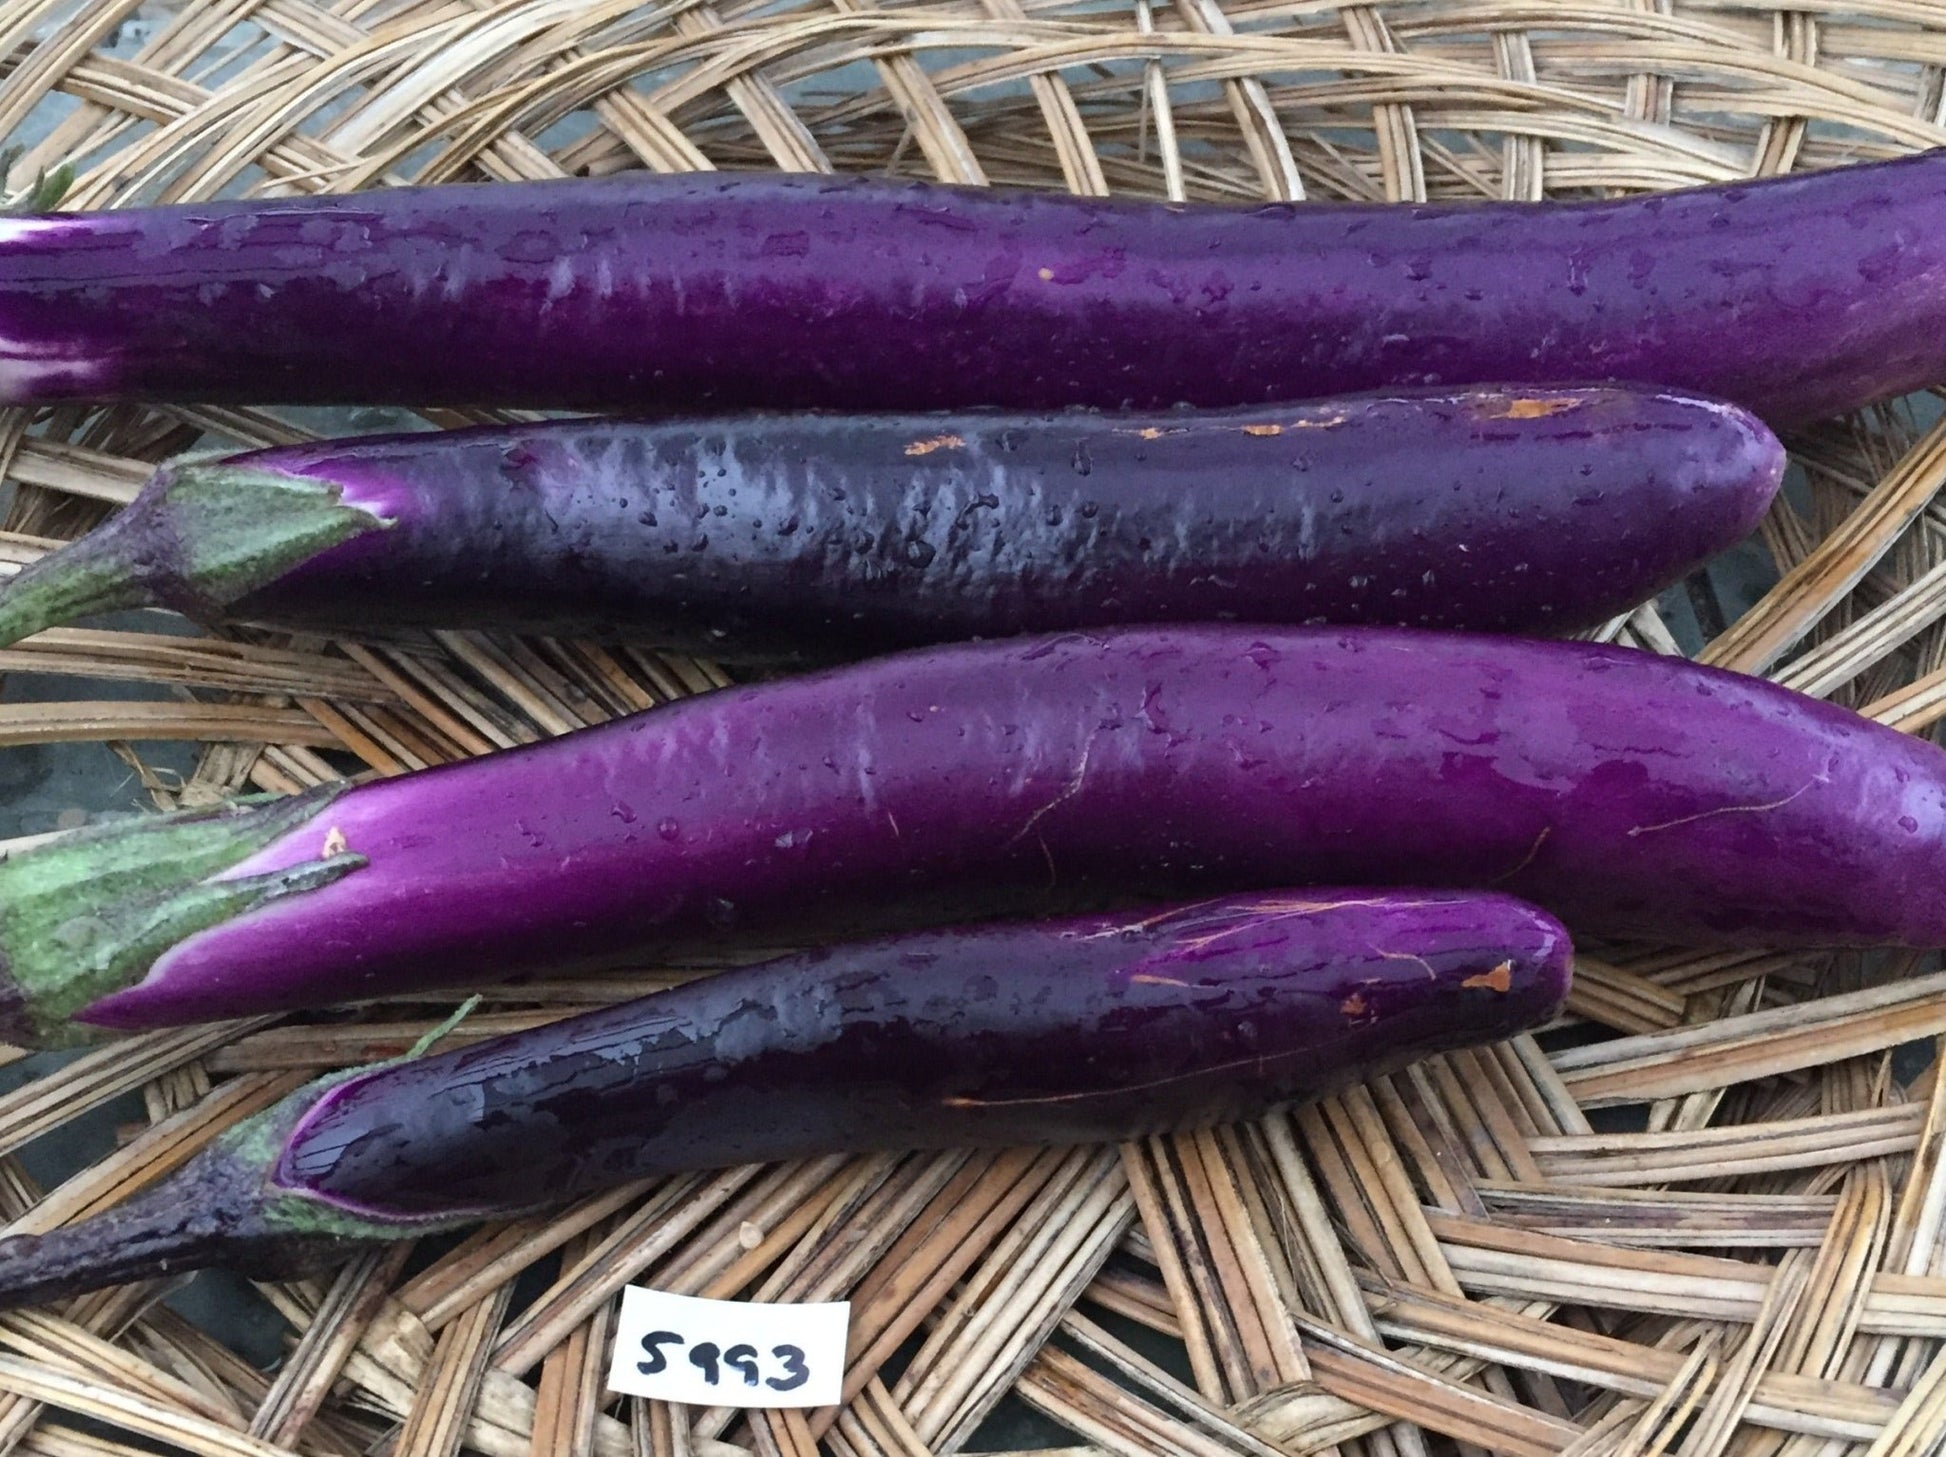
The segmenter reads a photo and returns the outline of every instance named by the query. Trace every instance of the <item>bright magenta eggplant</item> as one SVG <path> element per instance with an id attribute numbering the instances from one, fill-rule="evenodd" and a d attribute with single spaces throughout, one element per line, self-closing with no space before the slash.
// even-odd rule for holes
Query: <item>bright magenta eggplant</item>
<path id="1" fill-rule="evenodd" d="M 533 746 L 414 774 L 237 808 L 181 813 L 80 831 L 0 863 L 0 931 L 13 1040 L 62 1039 L 78 1031 L 176 1024 L 490 980 L 629 956 L 672 934 L 854 914 L 934 895 L 1051 907 L 1079 894 L 1153 895 L 1312 883 L 1493 887 L 1542 905 L 1576 929 L 1706 944 L 1946 946 L 1946 750 L 1762 681 L 1619 647 L 1400 630 L 1201 627 L 1127 629 L 916 650 L 838 669 L 708 694 Z"/>
<path id="2" fill-rule="evenodd" d="M 803 175 L 652 175 L 395 189 L 0 220 L 0 404 L 82 399 L 645 408 L 896 410 L 1244 405 L 1404 386 L 1650 381 L 1740 403 L 1781 429 L 1946 380 L 1946 151 L 1898 160 L 1676 192 L 1574 203 L 1183 205 Z"/>

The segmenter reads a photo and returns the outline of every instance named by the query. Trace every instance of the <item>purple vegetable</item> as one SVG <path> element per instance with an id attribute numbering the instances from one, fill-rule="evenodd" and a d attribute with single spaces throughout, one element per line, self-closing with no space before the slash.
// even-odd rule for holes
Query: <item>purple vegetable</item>
<path id="1" fill-rule="evenodd" d="M 1227 406 L 1401 386 L 1632 380 L 1675 386 L 1740 403 L 1779 426 L 1829 416 L 1946 379 L 1946 153 L 1693 191 L 1572 204 L 1186 206 L 811 176 L 703 174 L 435 187 L 0 220 L 0 404 L 92 399 L 640 407 L 912 409 Z"/>
<path id="2" fill-rule="evenodd" d="M 1504 895 L 1335 890 L 1240 897 L 1129 915 L 923 934 L 780 959 L 469 1048 L 326 1078 L 235 1129 L 179 1173 L 106 1215 L 41 1237 L 0 1241 L 0 1306 L 35 1302 L 97 1286 L 220 1262 L 247 1262 L 270 1274 L 342 1252 L 349 1241 L 394 1238 L 533 1208 L 651 1175 L 844 1152 L 1113 1141 L 1255 1114 L 1280 1101 L 1323 1094 L 1435 1052 L 1504 1038 L 1549 1018 L 1566 995 L 1570 949 L 1565 932 L 1547 915 Z"/>
<path id="3" fill-rule="evenodd" d="M 1213 414 L 756 418 L 651 424 L 592 421 L 332 442 L 168 467 L 109 526 L 24 570 L 0 596 L 0 643 L 93 610 L 160 603 L 197 614 L 305 627 L 486 626 L 598 635 L 627 632 L 720 654 L 828 658 L 926 642 L 1133 621 L 1376 621 L 1495 630 L 1586 627 L 1643 600 L 1754 527 L 1781 480 L 1783 451 L 1766 427 L 1736 408 L 1665 392 L 1595 389 L 1422 393 Z"/>
<path id="4" fill-rule="evenodd" d="M 696 698 L 528 748 L 351 788 L 333 786 L 257 807 L 181 813 L 82 831 L 0 863 L 0 943 L 12 992 L 11 1039 L 60 1038 L 74 1027 L 146 1028 L 517 975 L 633 953 L 670 931 L 764 923 L 896 905 L 918 894 L 1061 896 L 1320 883 L 1490 886 L 1544 905 L 1577 929 L 1707 943 L 1946 945 L 1946 750 L 1758 680 L 1615 647 L 1375 629 L 1206 627 L 1123 630 L 931 649 Z"/>

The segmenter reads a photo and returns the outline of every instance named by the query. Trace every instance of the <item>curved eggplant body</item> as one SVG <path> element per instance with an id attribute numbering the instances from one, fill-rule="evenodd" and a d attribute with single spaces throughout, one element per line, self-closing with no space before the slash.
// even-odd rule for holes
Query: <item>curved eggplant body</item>
<path id="1" fill-rule="evenodd" d="M 0 404 L 92 399 L 510 406 L 902 409 L 1228 406 L 1404 386 L 1647 380 L 1739 402 L 1778 426 L 1840 413 L 1946 378 L 1946 153 L 1683 192 L 1570 204 L 1189 206 L 811 176 L 702 174 L 432 187 L 0 220 Z"/>
<path id="2" fill-rule="evenodd" d="M 825 1154 L 1117 1140 L 1259 1114 L 1278 1102 L 1317 1096 L 1432 1053 L 1509 1037 L 1552 1016 L 1566 995 L 1571 947 L 1558 922 L 1505 895 L 1334 890 L 1225 898 L 1120 917 L 973 927 L 787 957 L 453 1052 L 356 1069 L 311 1084 L 227 1132 L 184 1167 L 104 1213 L 43 1235 L 0 1239 L 0 1307 L 46 1301 L 100 1286 L 223 1263 L 284 1277 L 346 1257 L 360 1245 L 522 1212 L 647 1176 Z"/>
<path id="3" fill-rule="evenodd" d="M 276 1167 L 276 1182 L 372 1218 L 417 1218 L 520 1208 L 654 1174 L 842 1152 L 1113 1141 L 1250 1115 L 1282 1100 L 1320 1095 L 1439 1050 L 1497 1040 L 1543 1021 L 1559 1007 L 1568 981 L 1569 939 L 1552 917 L 1503 895 L 1330 889 L 1222 899 L 1163 911 L 917 934 L 782 959 L 455 1052 L 384 1067 L 331 1087 L 292 1129 Z"/>
<path id="4" fill-rule="evenodd" d="M 1494 887 L 1537 903 L 1579 928 L 1703 944 L 1946 945 L 1946 751 L 1756 679 L 1616 647 L 1375 629 L 1203 627 L 1135 629 L 943 647 L 699 697 L 545 743 L 416 774 L 220 813 L 179 814 L 81 832 L 0 863 L 0 951 L 33 1036 L 81 1023 L 136 1029 L 529 973 L 633 953 L 673 932 L 834 917 L 947 891 L 973 903 L 1004 892 L 1046 906 L 1078 893 L 1161 894 L 1311 883 Z"/>

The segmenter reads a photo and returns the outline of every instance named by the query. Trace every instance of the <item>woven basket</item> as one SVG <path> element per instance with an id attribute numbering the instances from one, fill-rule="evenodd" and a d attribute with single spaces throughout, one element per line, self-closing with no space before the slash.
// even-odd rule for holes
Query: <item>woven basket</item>
<path id="1" fill-rule="evenodd" d="M 1630 946 L 1583 958 L 1568 1027 L 1432 1062 L 1318 1106 L 1236 1129 L 1121 1148 L 820 1161 L 640 1187 L 441 1246 L 376 1253 L 329 1281 L 227 1286 L 228 1319 L 198 1325 L 148 1288 L 0 1318 L 0 1451 L 105 1457 L 151 1443 L 194 1454 L 542 1454 L 897 1457 L 1050 1441 L 1126 1457 L 1301 1453 L 1936 1454 L 1946 1448 L 1946 1091 L 1925 1040 L 1946 1034 L 1946 982 L 1917 957 L 1687 954 Z M 1780 11 L 1727 0 L 1425 3 L 764 0 L 186 0 L 0 0 L 0 137 L 36 129 L 13 185 L 60 160 L 76 164 L 75 207 L 436 181 L 710 168 L 838 169 L 1181 198 L 1536 199 L 1664 188 L 1863 160 L 1946 142 L 1946 5 L 1916 0 Z M 358 767 L 383 776 L 554 734 L 726 682 L 710 663 L 583 644 L 453 633 L 365 642 L 184 636 L 170 619 L 138 615 L 116 630 L 50 632 L 1 654 L 0 742 L 120 772 L 120 808 L 297 789 Z M 1609 635 L 1784 680 L 1916 733 L 1946 716 L 1946 429 L 1910 401 L 1791 441 L 1801 476 L 1747 551 L 1758 589 L 1691 584 Z M 400 1050 L 451 1007 L 382 1003 L 326 1030 L 258 1024 L 152 1034 L 74 1059 L 28 1062 L 0 1103 L 0 1209 L 16 1231 L 44 1230 L 110 1204 L 317 1071 Z M 752 1416 L 608 1398 L 602 1379 L 614 1292 L 630 1280 L 690 1293 L 854 1302 L 853 1397 L 841 1411 Z M 283 442 L 386 420 L 270 410 L 66 408 L 0 414 L 0 471 L 14 490 L 0 564 L 26 562 L 127 499 L 151 462 L 200 444 Z M 491 993 L 456 1042 L 635 994 L 700 969 L 662 967 Z"/>

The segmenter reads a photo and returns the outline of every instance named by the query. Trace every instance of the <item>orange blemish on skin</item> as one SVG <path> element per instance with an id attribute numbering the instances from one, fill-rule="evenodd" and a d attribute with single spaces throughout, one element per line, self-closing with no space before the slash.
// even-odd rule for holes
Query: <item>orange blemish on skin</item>
<path id="1" fill-rule="evenodd" d="M 1368 1003 L 1362 992 L 1355 992 L 1341 1002 L 1341 1013 L 1348 1018 L 1356 1018 L 1364 1016 L 1370 1008 Z"/>
<path id="2" fill-rule="evenodd" d="M 1041 281 L 1045 282 L 1049 282 L 1053 281 L 1055 275 L 1052 269 L 1043 267 L 1038 270 L 1038 276 Z"/>
<path id="3" fill-rule="evenodd" d="M 921 457 L 942 449 L 955 448 L 963 448 L 965 443 L 962 437 L 955 434 L 944 434 L 914 442 L 905 447 L 904 454 L 909 457 Z"/>
<path id="4" fill-rule="evenodd" d="M 1485 989 L 1504 994 L 1511 989 L 1512 973 L 1512 961 L 1504 961 L 1488 971 L 1465 979 L 1461 983 L 1463 988 Z"/>
<path id="5" fill-rule="evenodd" d="M 322 858 L 330 859 L 345 853 L 348 847 L 346 837 L 339 827 L 331 825 L 326 834 L 322 849 Z"/>
<path id="6" fill-rule="evenodd" d="M 1283 426 L 1275 423 L 1264 423 L 1260 424 L 1247 424 L 1242 427 L 1244 433 L 1254 436 L 1271 437 L 1278 436 L 1283 433 Z"/>
<path id="7" fill-rule="evenodd" d="M 1546 417 L 1580 408 L 1584 401 L 1573 397 L 1542 398 L 1520 397 L 1507 400 L 1499 408 L 1487 407 L 1480 410 L 1483 418 L 1523 420 Z"/>

